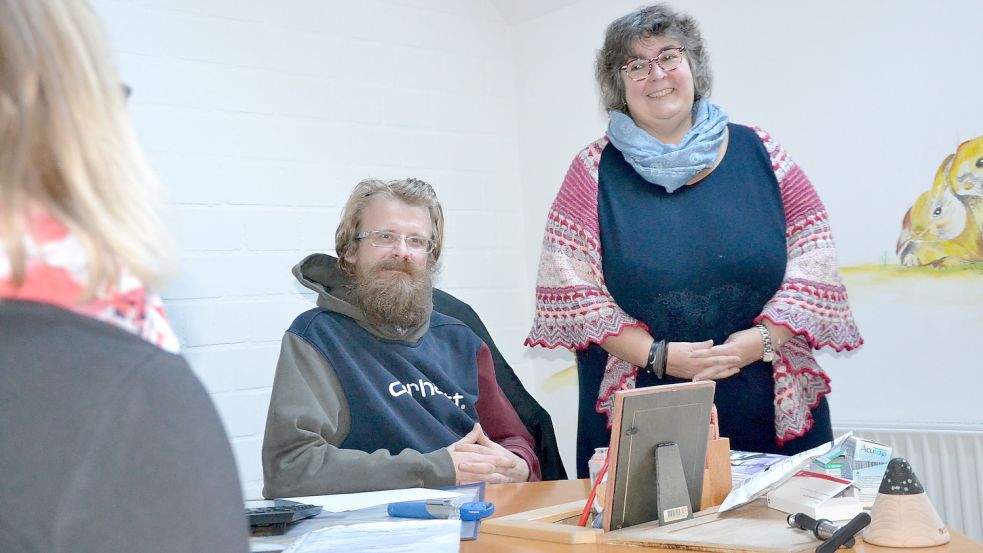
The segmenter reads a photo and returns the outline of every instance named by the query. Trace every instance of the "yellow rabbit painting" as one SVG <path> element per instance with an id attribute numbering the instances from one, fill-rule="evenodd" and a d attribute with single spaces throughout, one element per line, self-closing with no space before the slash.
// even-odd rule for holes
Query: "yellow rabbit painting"
<path id="1" fill-rule="evenodd" d="M 950 189 L 971 211 L 977 225 L 977 229 L 983 232 L 983 136 L 966 142 L 959 146 L 953 160 L 953 164 L 948 176 Z"/>
<path id="2" fill-rule="evenodd" d="M 896 250 L 902 265 L 909 267 L 928 265 L 936 267 L 948 267 L 970 263 L 983 262 L 983 136 L 960 144 L 955 154 L 948 155 L 938 169 L 931 188 L 921 194 L 905 215 Z"/>

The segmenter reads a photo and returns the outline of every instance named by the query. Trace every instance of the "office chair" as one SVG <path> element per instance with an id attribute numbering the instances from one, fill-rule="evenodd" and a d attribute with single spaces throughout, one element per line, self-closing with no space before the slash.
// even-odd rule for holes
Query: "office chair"
<path id="1" fill-rule="evenodd" d="M 549 414 L 524 387 L 489 335 L 488 331 L 472 307 L 447 292 L 434 288 L 433 299 L 435 311 L 454 318 L 466 324 L 486 343 L 492 355 L 496 373 L 496 380 L 518 415 L 534 439 L 536 446 L 536 454 L 539 460 L 543 480 L 563 480 L 568 478 L 562 463 L 551 418 Z"/>

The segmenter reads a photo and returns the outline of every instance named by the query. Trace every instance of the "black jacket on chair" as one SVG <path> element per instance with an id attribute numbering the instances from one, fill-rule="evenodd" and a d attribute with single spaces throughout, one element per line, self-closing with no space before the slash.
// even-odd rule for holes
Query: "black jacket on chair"
<path id="1" fill-rule="evenodd" d="M 550 415 L 523 386 L 511 367 L 501 354 L 476 312 L 467 304 L 446 292 L 435 288 L 433 292 L 434 310 L 445 315 L 455 318 L 469 326 L 488 346 L 492 355 L 496 373 L 496 380 L 536 442 L 536 454 L 539 459 L 543 481 L 568 479 L 561 460 Z"/>

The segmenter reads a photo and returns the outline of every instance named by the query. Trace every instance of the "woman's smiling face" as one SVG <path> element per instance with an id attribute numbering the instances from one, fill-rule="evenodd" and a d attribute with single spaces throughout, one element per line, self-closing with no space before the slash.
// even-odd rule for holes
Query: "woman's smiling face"
<path id="1" fill-rule="evenodd" d="M 622 77 L 624 82 L 626 102 L 629 114 L 638 126 L 662 142 L 677 144 L 692 125 L 692 109 L 694 104 L 695 92 L 692 73 L 684 51 L 681 65 L 667 72 L 653 62 L 648 78 L 640 81 L 631 80 L 623 70 Z M 641 59 L 657 58 L 666 50 L 683 46 L 676 41 L 662 36 L 653 36 L 640 39 L 634 46 L 635 57 Z"/>

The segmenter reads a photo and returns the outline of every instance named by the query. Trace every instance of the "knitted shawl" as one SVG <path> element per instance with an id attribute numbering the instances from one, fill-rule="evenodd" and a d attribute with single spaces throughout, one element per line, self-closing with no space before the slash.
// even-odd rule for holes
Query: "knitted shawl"
<path id="1" fill-rule="evenodd" d="M 808 432 L 813 426 L 811 411 L 830 390 L 830 380 L 815 359 L 811 350 L 829 346 L 837 351 L 854 349 L 863 343 L 848 304 L 847 293 L 837 269 L 836 254 L 826 210 L 805 174 L 767 132 L 752 127 L 766 148 L 778 182 L 785 211 L 788 261 L 780 288 L 752 323 L 764 320 L 789 328 L 795 335 L 779 348 L 774 366 L 775 441 L 781 445 Z M 605 136 L 589 145 L 575 157 L 549 213 L 537 278 L 535 318 L 525 345 L 553 348 L 583 349 L 620 333 L 627 327 L 646 325 L 627 314 L 617 304 L 605 285 L 601 252 L 597 202 L 599 162 L 608 140 Z M 614 391 L 634 388 L 638 368 L 610 354 L 595 409 L 611 418 Z"/>

